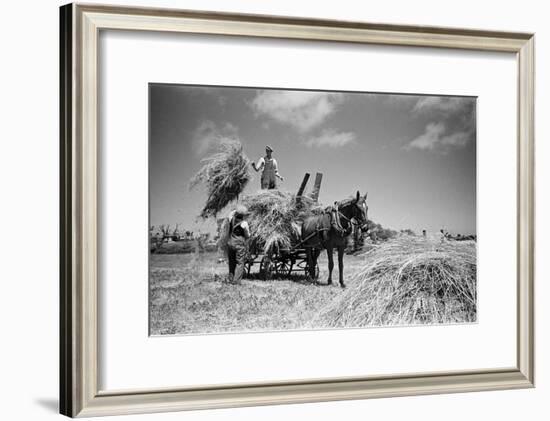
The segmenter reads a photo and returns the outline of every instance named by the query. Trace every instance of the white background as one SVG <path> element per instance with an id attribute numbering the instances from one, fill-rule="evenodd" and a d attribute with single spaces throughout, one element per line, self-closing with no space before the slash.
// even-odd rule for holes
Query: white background
<path id="1" fill-rule="evenodd" d="M 2 46 L 1 130 L 3 146 L 0 164 L 3 197 L 2 218 L 4 225 L 2 246 L 2 283 L 0 313 L 2 340 L 0 370 L 3 419 L 26 419 L 39 420 L 57 417 L 58 363 L 58 187 L 58 18 L 57 1 L 32 1 L 3 5 Z M 135 4 L 248 12 L 399 23 L 436 25 L 537 32 L 537 171 L 538 183 L 537 212 L 539 216 L 548 215 L 550 203 L 545 181 L 550 175 L 550 157 L 546 139 L 550 138 L 550 123 L 545 116 L 550 108 L 550 100 L 541 93 L 550 92 L 550 30 L 544 2 L 462 1 L 459 6 L 433 1 L 388 1 L 366 5 L 352 1 L 326 2 L 286 1 L 282 0 L 258 2 L 236 1 L 141 1 Z M 224 410 L 142 416 L 135 418 L 148 419 L 240 420 L 271 419 L 388 419 L 456 420 L 493 418 L 498 419 L 546 419 L 548 415 L 548 397 L 550 393 L 549 334 L 545 325 L 550 319 L 550 311 L 545 302 L 548 296 L 549 260 L 545 256 L 550 250 L 547 221 L 540 217 L 537 222 L 537 388 L 533 390 L 491 392 L 451 395 Z M 495 159 L 499 158 L 499 145 L 495 143 Z"/>
<path id="2" fill-rule="evenodd" d="M 501 229 L 516 218 L 516 196 L 507 192 L 515 191 L 517 65 L 513 55 L 371 46 L 343 46 L 339 44 L 272 40 L 240 40 L 206 36 L 133 34 L 110 31 L 101 36 L 100 109 L 101 174 L 105 181 L 100 187 L 101 219 L 100 298 L 100 346 L 101 390 L 136 389 L 316 378 L 508 367 L 516 365 L 516 275 L 514 230 Z M 420 326 L 413 328 L 356 329 L 248 334 L 148 337 L 148 241 L 146 228 L 148 224 L 147 158 L 148 146 L 148 84 L 152 82 L 288 87 L 293 88 L 472 95 L 477 96 L 478 130 L 478 231 L 479 323 L 449 326 Z M 239 57 L 239 65 L 220 67 L 220 63 L 227 63 Z M 494 159 L 495 143 L 499 149 L 499 160 Z"/>

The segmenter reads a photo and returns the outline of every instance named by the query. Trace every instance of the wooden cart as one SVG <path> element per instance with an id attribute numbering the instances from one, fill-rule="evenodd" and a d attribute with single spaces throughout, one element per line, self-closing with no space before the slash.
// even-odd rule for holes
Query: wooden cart
<path id="1" fill-rule="evenodd" d="M 246 264 L 247 273 L 249 276 L 255 264 L 258 266 L 260 278 L 264 280 L 279 279 L 285 279 L 289 278 L 294 274 L 302 274 L 306 279 L 309 275 L 309 269 L 306 249 L 301 246 L 305 240 L 288 249 L 281 249 L 276 252 L 267 254 L 251 252 Z M 319 277 L 319 265 L 316 263 L 314 280 Z"/>

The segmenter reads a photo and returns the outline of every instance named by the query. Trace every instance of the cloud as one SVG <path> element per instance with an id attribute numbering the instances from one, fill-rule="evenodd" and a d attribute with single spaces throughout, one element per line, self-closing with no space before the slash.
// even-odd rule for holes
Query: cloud
<path id="1" fill-rule="evenodd" d="M 472 97 L 425 96 L 409 95 L 387 95 L 387 103 L 391 104 L 409 111 L 411 118 L 427 118 L 433 120 L 436 118 L 454 129 L 460 129 L 464 131 L 475 131 L 476 109 L 476 99 Z"/>
<path id="2" fill-rule="evenodd" d="M 452 148 L 460 148 L 466 146 L 472 136 L 472 132 L 462 131 L 457 131 L 449 134 L 445 134 L 447 131 L 445 124 L 441 122 L 435 123 L 432 122 L 427 125 L 423 134 L 414 139 L 406 145 L 406 149 L 413 149 L 428 150 L 432 151 L 436 149 L 445 152 Z"/>
<path id="3" fill-rule="evenodd" d="M 407 149 L 416 149 L 433 151 L 437 150 L 441 152 L 446 153 L 453 149 L 457 149 L 465 147 L 469 142 L 475 140 L 476 122 L 475 108 L 476 103 L 474 98 L 462 97 L 425 96 L 417 100 L 411 110 L 412 114 L 433 120 L 425 126 L 424 133 L 409 142 L 405 147 Z M 436 119 L 437 122 L 432 121 Z"/>
<path id="4" fill-rule="evenodd" d="M 355 133 L 349 132 L 338 132 L 332 129 L 328 129 L 321 132 L 321 134 L 315 137 L 311 137 L 305 141 L 305 144 L 310 147 L 323 147 L 325 146 L 333 148 L 341 147 L 350 144 L 355 143 L 356 139 Z"/>
<path id="5" fill-rule="evenodd" d="M 380 96 L 385 103 L 396 106 L 400 107 L 402 106 L 408 109 L 416 104 L 418 96 L 414 95 L 400 94 L 380 94 Z"/>
<path id="6" fill-rule="evenodd" d="M 222 138 L 235 138 L 238 134 L 238 128 L 229 122 L 219 125 L 210 120 L 203 120 L 194 131 L 192 135 L 192 145 L 193 149 L 197 155 L 202 156 L 209 150 L 218 144 Z"/>
<path id="7" fill-rule="evenodd" d="M 468 113 L 475 108 L 475 98 L 471 97 L 426 96 L 422 95 L 388 94 L 390 95 L 385 95 L 385 99 L 388 104 L 405 107 L 415 114 L 431 115 L 436 114 L 440 116 L 446 116 L 457 113 Z"/>
<path id="8" fill-rule="evenodd" d="M 475 102 L 475 98 L 465 97 L 454 97 L 432 96 L 427 96 L 419 98 L 411 111 L 418 113 L 427 113 L 431 114 L 438 113 L 447 115 L 457 113 L 467 113 L 472 109 Z"/>
<path id="9" fill-rule="evenodd" d="M 293 91 L 279 91 L 263 90 L 257 92 L 256 97 L 249 103 L 256 116 L 264 115 L 283 124 L 289 125 L 303 133 L 307 132 L 321 125 L 329 116 L 335 112 L 343 100 L 343 95 L 338 93 Z"/>
<path id="10" fill-rule="evenodd" d="M 442 137 L 440 141 L 441 145 L 451 147 L 461 148 L 467 145 L 471 138 L 471 133 L 460 131 L 462 132 L 456 132 Z"/>

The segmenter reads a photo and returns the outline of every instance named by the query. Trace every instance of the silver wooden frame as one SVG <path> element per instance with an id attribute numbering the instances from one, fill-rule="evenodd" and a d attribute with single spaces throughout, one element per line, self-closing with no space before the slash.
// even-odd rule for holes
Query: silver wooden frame
<path id="1" fill-rule="evenodd" d="M 60 321 L 60 412 L 71 417 L 229 407 L 336 400 L 533 387 L 534 383 L 534 261 L 534 34 L 528 34 L 411 26 L 404 26 L 205 12 L 70 4 L 60 8 L 60 153 L 61 228 Z M 516 54 L 518 74 L 517 84 L 518 98 L 517 247 L 517 361 L 515 366 L 498 369 L 352 378 L 308 379 L 285 382 L 172 389 L 111 392 L 98 389 L 98 336 L 97 287 L 98 283 L 97 220 L 98 197 L 97 110 L 98 31 L 111 29 L 176 32 L 394 45 L 511 52 Z"/>

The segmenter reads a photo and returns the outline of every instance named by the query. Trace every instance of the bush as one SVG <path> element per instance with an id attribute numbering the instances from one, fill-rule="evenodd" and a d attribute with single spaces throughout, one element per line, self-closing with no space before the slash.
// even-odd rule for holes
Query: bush
<path id="1" fill-rule="evenodd" d="M 374 221 L 368 220 L 369 228 L 369 234 L 370 238 L 374 241 L 386 241 L 393 238 L 397 236 L 398 232 L 394 230 L 388 228 L 384 228 L 381 224 L 375 223 Z"/>

